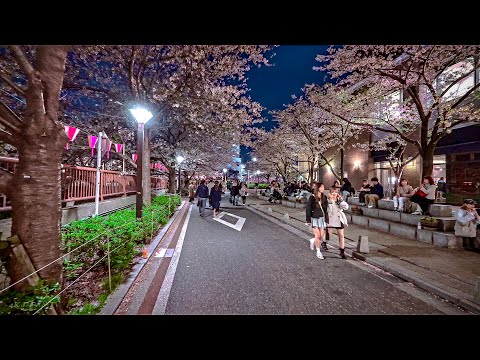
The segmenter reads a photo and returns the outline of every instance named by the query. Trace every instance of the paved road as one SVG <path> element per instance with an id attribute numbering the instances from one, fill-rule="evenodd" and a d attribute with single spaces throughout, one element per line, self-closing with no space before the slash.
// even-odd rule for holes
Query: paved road
<path id="1" fill-rule="evenodd" d="M 239 231 L 213 220 L 211 213 L 205 219 L 199 218 L 197 206 L 193 206 L 166 309 L 165 314 L 441 314 L 446 305 L 433 296 L 425 293 L 415 297 L 420 291 L 394 277 L 377 270 L 373 270 L 352 259 L 346 260 L 340 259 L 336 250 L 330 250 L 324 254 L 325 260 L 316 259 L 314 252 L 309 249 L 308 242 L 298 236 L 278 227 L 270 221 L 242 207 L 226 210 L 231 213 L 246 218 L 243 228 Z"/>

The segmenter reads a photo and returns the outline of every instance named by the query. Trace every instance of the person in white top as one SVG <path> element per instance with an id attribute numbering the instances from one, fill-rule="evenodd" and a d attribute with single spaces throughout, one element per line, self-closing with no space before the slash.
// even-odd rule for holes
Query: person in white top
<path id="1" fill-rule="evenodd" d="M 339 241 L 340 255 L 342 259 L 346 259 L 345 251 L 344 228 L 348 226 L 347 219 L 343 211 L 349 208 L 348 204 L 344 201 L 342 197 L 339 193 L 339 189 L 335 185 L 331 187 L 330 192 L 328 198 L 328 206 L 327 210 L 328 214 L 328 222 L 327 227 L 337 229 L 337 233 Z"/>
<path id="2" fill-rule="evenodd" d="M 410 198 L 411 201 L 418 204 L 422 210 L 417 209 L 413 214 L 417 215 L 422 214 L 426 214 L 430 205 L 434 203 L 436 192 L 436 186 L 432 177 L 430 176 L 423 176 L 423 184 L 415 190 L 415 194 Z"/>
<path id="3" fill-rule="evenodd" d="M 242 205 L 245 206 L 246 200 L 247 194 L 248 196 L 248 191 L 247 184 L 245 183 L 243 183 L 240 190 L 240 194 L 242 199 Z"/>
<path id="4" fill-rule="evenodd" d="M 396 195 L 393 197 L 394 207 L 394 211 L 396 211 L 403 212 L 404 208 L 405 201 L 411 197 L 414 193 L 413 187 L 409 185 L 407 180 L 404 177 L 400 182 L 400 186 L 398 187 Z"/>
<path id="5" fill-rule="evenodd" d="M 475 208 L 478 204 L 472 199 L 465 199 L 463 204 L 455 213 L 455 217 L 456 221 L 454 229 L 455 231 L 455 235 L 463 238 L 463 247 L 467 250 L 472 250 L 477 251 L 475 244 L 476 239 L 477 235 L 477 227 L 480 223 L 480 217 Z"/>

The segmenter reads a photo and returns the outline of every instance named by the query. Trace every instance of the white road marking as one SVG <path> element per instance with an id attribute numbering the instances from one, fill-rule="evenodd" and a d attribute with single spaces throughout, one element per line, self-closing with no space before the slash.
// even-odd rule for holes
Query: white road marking
<path id="1" fill-rule="evenodd" d="M 170 263 L 161 288 L 158 296 L 153 310 L 151 315 L 164 315 L 165 313 L 168 300 L 173 283 L 174 278 L 181 253 L 182 248 L 186 232 L 191 214 L 193 207 L 190 207 L 184 224 L 182 228 L 181 232 Z"/>
<path id="2" fill-rule="evenodd" d="M 242 228 L 245 222 L 246 218 L 241 217 L 230 213 L 225 212 L 221 212 L 216 218 L 213 218 L 213 220 L 219 222 L 236 230 L 241 231 Z M 226 221 L 221 219 L 224 215 L 228 215 L 236 218 L 239 220 L 234 224 L 232 224 Z"/>

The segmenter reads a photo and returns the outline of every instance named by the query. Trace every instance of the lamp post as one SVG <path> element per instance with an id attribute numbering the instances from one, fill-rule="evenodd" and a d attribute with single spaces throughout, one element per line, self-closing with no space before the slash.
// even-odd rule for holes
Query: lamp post
<path id="1" fill-rule="evenodd" d="M 143 198 L 143 179 L 142 175 L 143 165 L 144 135 L 144 126 L 153 116 L 151 112 L 143 108 L 139 107 L 129 109 L 138 124 L 137 137 L 137 179 L 136 210 L 136 216 L 137 220 L 141 220 L 142 216 Z"/>
<path id="2" fill-rule="evenodd" d="M 179 174 L 178 175 L 178 193 L 181 197 L 181 184 L 180 186 L 181 181 L 181 177 L 180 164 L 186 159 L 182 156 L 180 155 L 176 157 L 176 161 L 177 161 L 179 166 L 178 167 Z"/>
<path id="3" fill-rule="evenodd" d="M 227 175 L 226 177 L 227 169 L 225 168 L 224 167 L 223 171 L 225 178 L 225 183 L 227 180 Z"/>

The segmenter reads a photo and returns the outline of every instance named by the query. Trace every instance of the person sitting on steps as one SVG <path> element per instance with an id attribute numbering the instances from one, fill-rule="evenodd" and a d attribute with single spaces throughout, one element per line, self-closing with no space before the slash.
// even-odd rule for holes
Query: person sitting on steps
<path id="1" fill-rule="evenodd" d="M 414 193 L 413 187 L 409 185 L 407 179 L 403 178 L 400 182 L 400 186 L 398 186 L 396 195 L 393 197 L 394 207 L 394 212 L 399 211 L 399 212 L 403 212 L 405 203 Z"/>
<path id="2" fill-rule="evenodd" d="M 373 185 L 370 190 L 370 193 L 365 195 L 365 200 L 368 205 L 368 208 L 374 208 L 372 207 L 378 208 L 378 200 L 383 198 L 384 196 L 384 192 L 383 187 L 379 182 L 377 177 L 372 177 L 371 180 L 373 184 Z"/>
<path id="3" fill-rule="evenodd" d="M 417 206 L 417 210 L 412 214 L 416 215 L 427 214 L 430 205 L 434 203 L 436 191 L 436 186 L 432 177 L 430 176 L 424 176 L 422 185 L 419 188 L 415 189 L 415 194 L 411 196 L 410 200 L 413 202 L 418 204 L 421 209 L 420 211 Z"/>
<path id="4" fill-rule="evenodd" d="M 362 186 L 358 191 L 359 191 L 359 201 L 361 206 L 365 206 L 365 195 L 369 193 L 371 188 L 370 184 L 368 184 L 368 180 L 364 178 Z"/>

